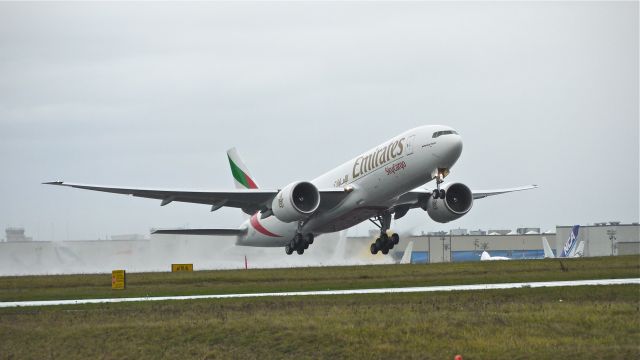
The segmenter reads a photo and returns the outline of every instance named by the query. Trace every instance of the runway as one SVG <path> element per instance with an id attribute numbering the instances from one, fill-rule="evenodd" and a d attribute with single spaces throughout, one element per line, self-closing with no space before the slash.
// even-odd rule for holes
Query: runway
<path id="1" fill-rule="evenodd" d="M 129 302 L 185 300 L 214 299 L 243 298 L 298 296 L 321 296 L 363 294 L 410 293 L 442 292 L 451 291 L 473 291 L 524 288 L 559 287 L 619 285 L 635 284 L 640 285 L 640 278 L 623 279 L 582 280 L 572 281 L 531 282 L 513 283 L 483 284 L 416 287 L 337 290 L 307 291 L 297 292 L 246 293 L 242 294 L 224 294 L 180 296 L 142 297 L 64 300 L 25 301 L 7 302 L 0 302 L 0 308 L 70 305 Z"/>

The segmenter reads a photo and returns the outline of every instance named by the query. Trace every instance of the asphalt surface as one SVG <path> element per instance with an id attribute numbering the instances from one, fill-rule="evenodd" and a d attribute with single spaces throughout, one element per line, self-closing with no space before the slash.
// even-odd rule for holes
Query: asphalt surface
<path id="1" fill-rule="evenodd" d="M 389 288 L 359 289 L 288 292 L 230 294 L 197 295 L 191 296 L 173 296 L 89 299 L 65 300 L 24 301 L 8 302 L 0 302 L 0 308 L 67 305 L 128 302 L 184 300 L 213 299 L 242 298 L 291 296 L 322 296 L 364 294 L 409 293 L 443 292 L 448 291 L 473 291 L 524 288 L 557 287 L 584 286 L 599 286 L 633 284 L 640 285 L 640 278 L 631 278 L 629 279 L 614 279 L 592 280 L 535 282 L 484 284 L 439 286 L 417 287 Z"/>

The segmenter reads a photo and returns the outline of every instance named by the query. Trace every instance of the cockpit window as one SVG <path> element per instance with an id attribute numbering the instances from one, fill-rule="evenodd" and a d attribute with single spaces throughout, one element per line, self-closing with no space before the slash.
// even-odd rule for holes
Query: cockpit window
<path id="1" fill-rule="evenodd" d="M 457 134 L 457 132 L 452 130 L 444 130 L 446 131 L 441 131 L 435 132 L 433 133 L 432 138 L 436 138 L 443 135 L 453 134 Z"/>

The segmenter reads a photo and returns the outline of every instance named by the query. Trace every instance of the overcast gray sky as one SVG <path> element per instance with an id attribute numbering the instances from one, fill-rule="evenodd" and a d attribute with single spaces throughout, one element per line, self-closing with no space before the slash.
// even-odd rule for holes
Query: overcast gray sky
<path id="1" fill-rule="evenodd" d="M 125 233 L 148 233 L 149 227 L 234 227 L 240 223 L 239 211 L 227 208 L 211 214 L 207 206 L 175 203 L 161 208 L 158 201 L 40 185 L 42 181 L 59 180 L 99 184 L 155 187 L 225 189 L 233 186 L 225 151 L 235 145 L 261 187 L 279 188 L 294 180 L 308 180 L 403 131 L 424 124 L 447 124 L 457 129 L 464 139 L 464 152 L 448 179 L 467 183 L 473 190 L 539 184 L 538 190 L 478 200 L 469 214 L 452 224 L 434 224 L 423 211 L 415 211 L 396 223 L 395 228 L 418 229 L 543 227 L 614 220 L 639 221 L 638 2 L 421 3 L 242 3 L 0 3 L 0 226 L 23 226 L 39 240 L 90 239 Z"/>

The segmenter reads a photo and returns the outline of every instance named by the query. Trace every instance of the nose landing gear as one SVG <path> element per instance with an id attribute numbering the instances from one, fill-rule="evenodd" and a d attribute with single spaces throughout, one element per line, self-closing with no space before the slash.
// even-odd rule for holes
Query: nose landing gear
<path id="1" fill-rule="evenodd" d="M 444 168 L 437 168 L 437 173 L 433 176 L 436 180 L 436 188 L 432 192 L 433 199 L 439 199 L 437 198 L 445 199 L 446 195 L 446 194 L 445 190 L 440 188 L 440 185 L 444 182 L 444 178 L 449 174 L 449 170 Z"/>

